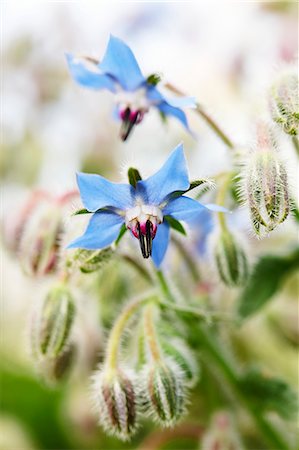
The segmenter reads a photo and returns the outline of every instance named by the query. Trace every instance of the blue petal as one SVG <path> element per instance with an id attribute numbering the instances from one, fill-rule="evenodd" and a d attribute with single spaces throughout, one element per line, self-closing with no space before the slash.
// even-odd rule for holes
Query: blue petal
<path id="1" fill-rule="evenodd" d="M 220 205 L 214 204 L 206 204 L 205 207 L 210 210 L 215 212 L 219 212 L 228 213 L 230 212 L 228 209 Z"/>
<path id="2" fill-rule="evenodd" d="M 105 207 L 114 207 L 123 210 L 129 207 L 133 206 L 133 187 L 127 184 L 114 183 L 107 180 L 99 175 L 93 174 L 77 173 L 77 181 L 79 188 L 82 201 L 85 208 L 89 211 L 94 212 Z"/>
<path id="3" fill-rule="evenodd" d="M 115 81 L 107 75 L 101 73 L 96 65 L 83 59 L 77 58 L 70 54 L 66 54 L 69 69 L 72 76 L 75 81 L 79 84 L 85 87 L 92 89 L 107 89 L 112 92 L 115 92 Z"/>
<path id="4" fill-rule="evenodd" d="M 170 194 L 175 191 L 183 191 L 189 188 L 190 183 L 189 182 L 187 167 L 182 144 L 180 144 L 172 153 L 159 171 L 145 180 L 138 182 L 136 188 L 136 195 L 141 195 L 149 204 L 158 205 Z"/>
<path id="5" fill-rule="evenodd" d="M 134 90 L 144 83 L 145 79 L 142 74 L 134 55 L 130 48 L 121 40 L 113 36 L 110 36 L 109 42 L 103 59 L 99 66 L 103 72 L 112 76 L 119 82 L 124 89 L 129 90 Z"/>
<path id="6" fill-rule="evenodd" d="M 201 212 L 207 208 L 197 201 L 185 196 L 181 196 L 174 199 L 169 202 L 163 210 L 163 215 L 171 215 L 176 219 L 185 221 L 192 220 L 198 217 Z"/>
<path id="7" fill-rule="evenodd" d="M 161 264 L 163 260 L 169 244 L 170 234 L 170 228 L 167 222 L 165 221 L 158 225 L 158 226 L 156 235 L 153 241 L 152 254 L 152 258 L 156 267 L 158 268 Z"/>
<path id="8" fill-rule="evenodd" d="M 171 106 L 178 108 L 196 108 L 196 98 L 194 97 L 184 97 L 166 98 L 165 96 L 164 100 Z"/>
<path id="9" fill-rule="evenodd" d="M 119 234 L 122 225 L 124 222 L 124 218 L 110 211 L 99 211 L 92 216 L 85 232 L 83 235 L 70 243 L 67 248 L 99 249 L 106 247 L 116 240 Z"/>
<path id="10" fill-rule="evenodd" d="M 179 109 L 181 108 L 174 107 L 169 104 L 165 101 L 163 101 L 163 102 L 157 105 L 157 107 L 161 112 L 167 116 L 173 116 L 177 118 L 184 126 L 190 133 L 190 130 L 187 119 L 186 115 L 183 110 Z"/>

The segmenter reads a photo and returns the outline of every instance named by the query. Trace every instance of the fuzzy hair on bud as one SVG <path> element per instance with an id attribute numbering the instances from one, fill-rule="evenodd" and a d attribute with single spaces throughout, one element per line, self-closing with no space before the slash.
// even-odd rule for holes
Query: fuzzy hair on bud
<path id="1" fill-rule="evenodd" d="M 184 341 L 178 337 L 175 337 L 169 340 L 161 339 L 160 342 L 161 348 L 164 354 L 170 357 L 177 363 L 184 375 L 186 383 L 189 387 L 193 387 L 197 383 L 199 376 L 199 365 L 192 351 Z"/>
<path id="2" fill-rule="evenodd" d="M 270 111 L 273 121 L 277 123 L 285 133 L 291 136 L 297 136 L 299 132 L 299 103 L 298 80 L 298 75 L 294 72 L 288 71 L 281 74 L 272 87 L 269 97 L 269 103 Z"/>
<path id="3" fill-rule="evenodd" d="M 113 251 L 111 247 L 109 247 L 99 250 L 93 251 L 82 249 L 78 249 L 73 256 L 73 260 L 78 267 L 82 273 L 91 273 L 102 269 L 111 259 L 113 255 Z"/>
<path id="4" fill-rule="evenodd" d="M 159 424 L 165 427 L 170 427 L 175 425 L 181 418 L 186 411 L 187 396 L 185 378 L 183 373 L 175 362 L 169 359 L 151 364 L 145 366 L 140 376 L 140 396 L 143 412 Z"/>
<path id="5" fill-rule="evenodd" d="M 45 381 L 50 385 L 54 385 L 64 380 L 68 375 L 73 364 L 74 360 L 76 356 L 76 347 L 74 344 L 70 344 L 65 348 L 63 352 L 56 357 L 50 357 L 40 358 L 37 364 L 37 369 Z"/>
<path id="6" fill-rule="evenodd" d="M 288 217 L 290 210 L 290 205 L 288 179 L 287 173 L 284 165 L 279 157 L 275 140 L 272 134 L 271 129 L 263 124 L 260 124 L 258 131 L 258 139 L 256 148 L 251 153 L 248 161 L 244 168 L 242 176 L 241 193 L 245 203 L 249 206 L 251 220 L 254 232 L 258 237 L 262 237 L 272 231 Z"/>
<path id="7" fill-rule="evenodd" d="M 127 370 L 121 369 L 117 369 L 113 372 L 105 369 L 99 370 L 93 375 L 93 395 L 96 412 L 100 423 L 104 429 L 109 435 L 113 435 L 124 441 L 129 440 L 135 432 L 137 428 L 137 399 L 134 374 Z"/>
<path id="8" fill-rule="evenodd" d="M 249 273 L 248 263 L 246 254 L 240 243 L 232 233 L 227 229 L 222 229 L 216 239 L 214 250 L 214 254 L 217 270 L 220 278 L 225 285 L 231 287 L 244 285 Z"/>
<path id="9" fill-rule="evenodd" d="M 69 342 L 74 317 L 75 309 L 72 296 L 68 288 L 64 284 L 60 284 L 52 288 L 44 300 L 40 308 L 33 317 L 31 335 L 32 352 L 34 357 L 38 360 L 45 357 L 46 359 L 57 358 L 63 354 Z"/>

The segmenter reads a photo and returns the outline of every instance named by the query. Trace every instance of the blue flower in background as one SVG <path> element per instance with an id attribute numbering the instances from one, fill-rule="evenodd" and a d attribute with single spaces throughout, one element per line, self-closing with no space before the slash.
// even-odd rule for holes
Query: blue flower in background
<path id="1" fill-rule="evenodd" d="M 179 145 L 172 153 L 159 171 L 145 180 L 137 181 L 135 187 L 129 184 L 112 183 L 99 175 L 79 173 L 77 179 L 82 201 L 87 211 L 94 213 L 84 234 L 71 243 L 67 248 L 101 249 L 108 246 L 118 238 L 121 228 L 124 224 L 139 241 L 142 254 L 145 259 L 151 256 L 156 266 L 159 267 L 165 255 L 169 243 L 171 221 L 192 221 L 201 215 L 203 210 L 226 211 L 222 207 L 215 205 L 204 205 L 184 195 L 190 189 L 187 167 L 182 145 Z"/>
<path id="2" fill-rule="evenodd" d="M 149 76 L 148 78 L 144 77 L 132 51 L 123 41 L 115 37 L 111 36 L 104 56 L 102 61 L 99 63 L 91 58 L 83 58 L 75 57 L 70 54 L 66 55 L 70 71 L 72 76 L 76 82 L 85 87 L 98 90 L 103 89 L 107 89 L 113 93 L 115 99 L 117 116 L 121 119 L 122 123 L 121 131 L 120 135 L 122 140 L 126 140 L 134 126 L 142 121 L 145 114 L 152 107 L 156 107 L 163 116 L 173 116 L 180 120 L 187 130 L 190 131 L 185 113 L 181 108 L 186 107 L 196 107 L 195 99 L 190 97 L 180 97 L 173 99 L 168 99 L 161 94 L 155 86 L 159 80 L 156 75 Z"/>

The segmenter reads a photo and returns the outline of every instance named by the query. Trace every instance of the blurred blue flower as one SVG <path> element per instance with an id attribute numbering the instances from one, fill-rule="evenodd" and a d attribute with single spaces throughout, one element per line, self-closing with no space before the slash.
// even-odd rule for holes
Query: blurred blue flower
<path id="1" fill-rule="evenodd" d="M 110 245 L 118 238 L 123 223 L 139 241 L 142 254 L 145 259 L 151 256 L 156 266 L 159 267 L 164 258 L 170 240 L 170 223 L 174 220 L 192 221 L 201 215 L 202 210 L 225 211 L 222 207 L 210 204 L 205 206 L 183 194 L 189 190 L 190 185 L 183 146 L 179 145 L 172 153 L 159 171 L 145 180 L 138 180 L 135 187 L 127 184 L 112 183 L 99 175 L 79 173 L 77 179 L 82 201 L 87 211 L 94 213 L 84 234 L 69 244 L 68 248 L 100 249 Z"/>
<path id="2" fill-rule="evenodd" d="M 132 51 L 122 40 L 111 35 L 103 60 L 99 63 L 91 58 L 83 58 L 75 57 L 70 54 L 66 54 L 69 68 L 72 76 L 76 82 L 85 87 L 92 89 L 106 89 L 112 92 L 115 96 L 116 108 L 116 114 L 122 121 L 121 133 L 120 133 L 122 140 L 126 140 L 134 126 L 142 121 L 144 114 L 148 112 L 151 107 L 156 107 L 160 112 L 163 117 L 168 116 L 173 116 L 180 120 L 187 130 L 190 132 L 186 116 L 182 108 L 185 107 L 196 107 L 195 100 L 193 97 L 180 97 L 173 99 L 168 99 L 157 90 L 156 85 L 159 81 L 159 77 L 152 75 L 147 78 L 143 76 L 138 64 Z"/>

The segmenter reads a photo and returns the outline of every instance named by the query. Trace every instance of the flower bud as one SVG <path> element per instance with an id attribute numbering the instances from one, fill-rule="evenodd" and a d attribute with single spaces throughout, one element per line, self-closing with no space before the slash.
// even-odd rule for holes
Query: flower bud
<path id="1" fill-rule="evenodd" d="M 215 414 L 213 418 L 210 426 L 204 434 L 201 440 L 200 445 L 200 450 L 242 450 L 243 447 L 239 438 L 236 432 L 230 415 L 226 411 L 222 411 Z"/>
<path id="2" fill-rule="evenodd" d="M 40 358 L 37 364 L 37 368 L 45 380 L 50 384 L 55 384 L 65 379 L 69 372 L 73 364 L 76 353 L 76 348 L 74 344 L 71 344 L 65 348 L 63 352 L 56 357 L 50 357 Z"/>
<path id="3" fill-rule="evenodd" d="M 68 288 L 63 284 L 59 284 L 50 290 L 47 296 L 44 300 L 40 309 L 36 314 L 34 318 L 31 337 L 33 354 L 38 360 L 41 358 L 56 358 L 63 353 L 68 343 L 73 322 L 75 309 L 72 296 Z"/>
<path id="4" fill-rule="evenodd" d="M 93 251 L 82 249 L 77 250 L 74 255 L 73 260 L 79 268 L 82 273 L 91 273 L 102 269 L 111 259 L 113 255 L 113 251 L 111 247 L 109 247 L 99 250 Z"/>
<path id="5" fill-rule="evenodd" d="M 196 383 L 198 379 L 199 373 L 199 366 L 194 355 L 191 350 L 182 339 L 176 337 L 170 340 L 162 339 L 160 342 L 161 347 L 164 354 L 172 358 L 177 364 L 181 370 L 185 378 L 185 381 L 188 387 L 193 387 Z"/>
<path id="6" fill-rule="evenodd" d="M 149 415 L 156 422 L 165 427 L 172 426 L 182 417 L 185 412 L 186 400 L 186 386 L 184 376 L 179 367 L 172 360 L 168 359 L 155 364 L 146 366 L 141 375 L 140 389 L 141 387 L 140 396 L 145 414 Z"/>
<path id="7" fill-rule="evenodd" d="M 273 86 L 271 90 L 269 101 L 270 110 L 273 121 L 280 125 L 280 126 L 284 132 L 292 136 L 298 135 L 299 125 L 299 104 L 298 81 L 297 73 L 287 72 L 282 74 Z"/>
<path id="8" fill-rule="evenodd" d="M 289 190 L 286 170 L 283 163 L 278 156 L 274 141 L 267 128 L 263 128 L 258 141 L 258 146 L 252 153 L 244 174 L 244 196 L 249 207 L 251 219 L 254 231 L 259 236 L 272 231 L 288 217 L 290 210 Z"/>
<path id="9" fill-rule="evenodd" d="M 98 414 L 100 423 L 108 434 L 114 435 L 123 440 L 129 440 L 136 430 L 137 424 L 137 412 L 136 395 L 134 383 L 134 376 L 128 371 L 118 369 L 115 371 L 104 370 L 96 372 L 93 378 L 93 392 L 95 401 L 96 413 Z"/>
<path id="10" fill-rule="evenodd" d="M 217 238 L 214 251 L 215 260 L 218 272 L 219 275 L 224 284 L 231 287 L 243 285 L 248 277 L 248 264 L 246 255 L 241 245 L 228 229 L 222 229 Z"/>

